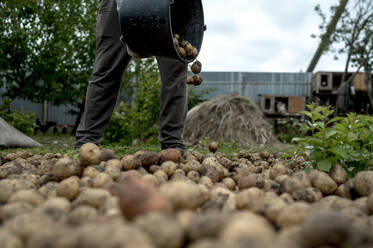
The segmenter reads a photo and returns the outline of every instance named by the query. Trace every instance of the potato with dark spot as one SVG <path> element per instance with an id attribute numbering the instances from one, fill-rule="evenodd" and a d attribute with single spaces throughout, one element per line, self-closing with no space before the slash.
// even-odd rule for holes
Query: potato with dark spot
<path id="1" fill-rule="evenodd" d="M 216 142 L 211 142 L 209 145 L 209 151 L 213 153 L 215 153 L 217 151 L 218 147 L 218 143 Z"/>
<path id="2" fill-rule="evenodd" d="M 240 190 L 242 190 L 253 187 L 262 188 L 263 188 L 265 184 L 265 180 L 264 179 L 261 175 L 255 174 L 248 174 L 250 175 L 243 176 L 239 179 L 238 184 L 239 191 Z"/>
<path id="3" fill-rule="evenodd" d="M 141 164 L 142 167 L 147 168 L 152 165 L 157 165 L 159 160 L 159 156 L 157 153 L 153 152 L 150 152 L 146 151 L 140 154 L 136 155 L 135 154 L 135 158 L 139 160 L 140 160 Z"/>
<path id="4" fill-rule="evenodd" d="M 330 172 L 329 173 L 331 177 L 338 185 L 343 184 L 347 181 L 347 173 L 345 169 L 340 165 L 333 165 Z"/>
<path id="5" fill-rule="evenodd" d="M 67 199 L 71 201 L 75 199 L 78 196 L 80 187 L 80 179 L 77 177 L 73 176 L 73 177 L 68 178 L 60 182 L 57 188 L 57 196 L 66 198 Z"/>
<path id="6" fill-rule="evenodd" d="M 308 187 L 310 188 L 302 188 L 292 193 L 293 198 L 298 201 L 304 201 L 310 203 L 312 203 L 320 200 L 323 196 L 321 192 L 316 188 Z"/>
<path id="7" fill-rule="evenodd" d="M 195 86 L 199 86 L 201 83 L 202 85 L 203 79 L 200 75 L 194 75 L 193 78 L 193 83 Z"/>
<path id="8" fill-rule="evenodd" d="M 116 157 L 113 150 L 109 149 L 104 149 L 103 151 L 102 149 L 99 159 L 101 161 L 105 161 L 105 162 L 109 160 L 116 159 Z"/>

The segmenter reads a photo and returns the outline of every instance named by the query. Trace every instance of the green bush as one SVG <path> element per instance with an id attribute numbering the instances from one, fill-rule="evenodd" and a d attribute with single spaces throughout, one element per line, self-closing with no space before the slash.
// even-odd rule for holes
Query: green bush
<path id="1" fill-rule="evenodd" d="M 115 143 L 119 143 L 125 145 L 130 145 L 134 139 L 138 139 L 142 141 L 152 141 L 156 142 L 159 131 L 159 121 L 160 105 L 159 101 L 160 95 L 160 89 L 161 83 L 159 78 L 147 78 L 139 86 L 136 98 L 135 105 L 132 107 L 127 104 L 122 102 L 119 106 L 113 113 L 112 118 L 107 129 L 106 128 L 105 135 L 104 144 Z"/>
<path id="2" fill-rule="evenodd" d="M 17 111 L 13 111 L 11 108 L 11 102 L 13 102 L 9 99 L 5 99 L 3 104 L 0 105 L 0 115 L 4 120 L 15 128 L 24 133 L 24 134 L 31 135 L 33 132 L 36 125 L 36 118 L 34 113 L 30 112 L 25 112 L 23 108 L 18 109 Z"/>
<path id="3" fill-rule="evenodd" d="M 330 106 L 317 106 L 313 103 L 306 106 L 310 110 L 301 113 L 305 115 L 311 120 L 306 121 L 301 130 L 307 131 L 310 135 L 300 138 L 294 138 L 293 141 L 299 144 L 296 154 L 301 154 L 305 151 L 310 151 L 310 157 L 313 167 L 324 171 L 329 172 L 332 166 L 336 164 L 340 164 L 346 169 L 351 177 L 361 170 L 366 170 L 372 167 L 373 163 L 373 117 L 365 115 L 358 115 L 355 113 L 350 113 L 345 117 L 336 117 L 329 120 L 334 111 L 330 109 Z"/>

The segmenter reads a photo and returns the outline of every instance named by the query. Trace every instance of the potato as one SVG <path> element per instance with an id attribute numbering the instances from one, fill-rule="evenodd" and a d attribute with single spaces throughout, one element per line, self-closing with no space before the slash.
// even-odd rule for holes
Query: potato
<path id="1" fill-rule="evenodd" d="M 310 175 L 312 186 L 313 184 L 313 187 L 317 188 L 324 194 L 330 194 L 334 193 L 337 189 L 338 186 L 337 185 L 335 181 L 326 173 L 321 171 L 313 170 Z"/>
<path id="2" fill-rule="evenodd" d="M 57 161 L 53 167 L 52 174 L 53 174 L 53 178 L 57 181 L 59 181 L 63 180 L 72 176 L 80 176 L 82 172 L 82 169 L 80 165 L 72 160 L 72 159 L 66 156 Z"/>
<path id="3" fill-rule="evenodd" d="M 25 247 L 23 245 L 22 239 L 13 232 L 5 228 L 1 228 L 0 231 L 0 243 L 2 248 L 21 248 Z"/>
<path id="4" fill-rule="evenodd" d="M 338 185 L 343 184 L 347 181 L 347 173 L 345 169 L 340 165 L 333 165 L 330 172 L 329 171 L 330 176 Z"/>
<path id="5" fill-rule="evenodd" d="M 31 189 L 35 188 L 35 185 L 29 181 L 26 181 L 18 179 L 2 179 L 4 180 L 0 180 L 0 203 L 5 202 L 15 193 L 20 190 L 27 189 Z"/>
<path id="6" fill-rule="evenodd" d="M 281 182 L 280 187 L 280 192 L 284 193 L 288 193 L 291 194 L 296 191 L 304 187 L 303 183 L 300 180 L 294 177 L 290 177 Z"/>
<path id="7" fill-rule="evenodd" d="M 197 171 L 197 172 L 201 170 L 202 166 L 199 162 L 195 160 L 190 160 L 192 161 L 188 161 L 184 164 L 181 164 L 181 168 L 187 173 L 193 170 L 193 171 Z"/>
<path id="8" fill-rule="evenodd" d="M 181 247 L 184 243 L 184 234 L 182 229 L 180 225 L 176 219 L 163 213 L 150 213 L 145 215 L 137 217 L 135 221 L 135 225 L 139 227 L 142 231 L 148 235 L 148 236 L 157 247 L 172 248 L 177 248 Z"/>
<path id="9" fill-rule="evenodd" d="M 186 236 L 189 241 L 194 241 L 199 240 L 205 238 L 217 238 L 220 234 L 224 225 L 229 221 L 232 214 L 228 213 L 222 213 L 218 211 L 210 211 L 212 212 L 207 212 L 202 215 L 198 215 L 191 219 L 185 228 L 186 230 Z"/>
<path id="10" fill-rule="evenodd" d="M 28 203 L 34 207 L 37 207 L 43 204 L 44 200 L 43 196 L 35 189 L 26 189 L 24 190 L 20 190 L 13 194 L 8 200 L 9 203 L 22 202 Z"/>
<path id="11" fill-rule="evenodd" d="M 186 55 L 186 50 L 182 47 L 178 46 L 180 47 L 177 47 L 178 54 L 182 57 L 186 57 L 187 53 Z"/>
<path id="12" fill-rule="evenodd" d="M 208 200 L 208 196 L 205 195 L 204 189 L 198 186 L 191 182 L 187 181 L 172 181 L 174 182 L 169 182 L 160 186 L 160 191 L 172 205 L 175 210 L 184 209 L 190 209 L 195 210 Z"/>
<path id="13" fill-rule="evenodd" d="M 209 177 L 205 176 L 201 176 L 203 177 L 200 177 L 199 183 L 207 187 L 207 188 L 211 188 L 213 186 L 213 182 L 212 181 Z"/>
<path id="14" fill-rule="evenodd" d="M 113 185 L 115 190 L 117 191 L 116 195 L 118 195 L 120 202 L 120 207 L 124 215 L 129 219 L 131 219 L 139 215 L 145 214 L 151 212 L 162 212 L 169 213 L 171 209 L 169 202 L 165 198 L 153 185 L 141 178 L 134 177 L 130 177 L 122 181 L 120 185 L 116 184 Z"/>
<path id="15" fill-rule="evenodd" d="M 70 224 L 79 224 L 85 222 L 85 221 L 95 219 L 93 218 L 97 217 L 97 209 L 92 206 L 88 205 L 80 205 L 75 208 L 68 214 L 67 218 L 67 222 Z"/>
<path id="16" fill-rule="evenodd" d="M 180 150 L 175 148 L 169 148 L 171 149 L 166 149 L 161 151 L 158 155 L 159 155 L 159 164 L 161 164 L 166 161 L 172 161 L 176 163 L 180 163 L 182 155 Z"/>
<path id="17" fill-rule="evenodd" d="M 53 219 L 49 216 L 41 212 L 35 212 L 37 211 L 29 213 L 25 213 L 18 215 L 6 222 L 5 227 L 12 231 L 13 232 L 19 237 L 26 241 L 32 236 L 36 233 L 43 229 L 47 227 L 50 227 L 53 223 Z"/>
<path id="18" fill-rule="evenodd" d="M 94 178 L 100 173 L 97 169 L 91 166 L 89 166 L 85 168 L 83 173 L 83 177 L 89 177 L 93 179 Z"/>
<path id="19" fill-rule="evenodd" d="M 340 214 L 332 211 L 319 211 L 312 214 L 307 217 L 305 221 L 302 229 L 301 234 L 304 238 L 310 247 L 321 247 L 325 246 L 342 247 L 347 243 L 349 239 L 354 237 L 351 235 L 356 235 L 354 228 L 350 224 L 347 218 Z"/>
<path id="20" fill-rule="evenodd" d="M 158 181 L 156 177 L 155 176 L 151 174 L 146 174 L 148 175 L 144 175 L 142 178 L 146 181 L 150 183 L 155 186 L 159 185 L 158 184 Z"/>
<path id="21" fill-rule="evenodd" d="M 79 153 L 79 157 L 82 165 L 85 166 L 93 165 L 95 164 L 99 164 L 101 160 L 100 159 L 101 153 L 102 153 L 98 146 L 96 144 L 90 143 L 86 143 L 80 147 Z"/>
<path id="22" fill-rule="evenodd" d="M 226 188 L 218 187 L 216 187 L 210 191 L 210 201 L 204 205 L 207 205 L 213 203 L 216 207 L 216 209 L 224 211 L 231 211 L 236 210 L 236 195 L 232 192 Z"/>
<path id="23" fill-rule="evenodd" d="M 176 32 L 173 36 L 173 38 L 178 39 L 180 39 L 179 33 L 178 35 Z"/>
<path id="24" fill-rule="evenodd" d="M 155 172 L 154 175 L 157 179 L 158 182 L 161 183 L 166 182 L 168 179 L 168 177 L 167 173 L 162 170 L 159 170 Z"/>
<path id="25" fill-rule="evenodd" d="M 250 175 L 243 176 L 239 179 L 238 184 L 238 185 L 239 190 L 242 190 L 253 187 L 262 188 L 264 187 L 265 182 L 264 178 L 260 175 L 256 174 L 248 174 Z"/>
<path id="26" fill-rule="evenodd" d="M 42 196 L 46 199 L 48 199 L 52 197 L 56 197 L 57 195 L 57 190 L 58 184 L 59 183 L 51 181 L 53 182 L 49 182 L 38 189 L 38 190 Z"/>
<path id="27" fill-rule="evenodd" d="M 8 176 L 7 178 L 10 179 L 17 179 L 29 181 L 36 186 L 39 187 L 40 176 L 33 174 L 25 173 L 21 173 L 23 174 L 13 174 Z"/>
<path id="28" fill-rule="evenodd" d="M 194 75 L 193 78 L 193 83 L 195 86 L 199 86 L 201 83 L 202 85 L 203 79 L 200 75 Z"/>
<path id="29" fill-rule="evenodd" d="M 252 188 L 246 189 L 238 193 L 236 197 L 236 205 L 237 209 L 246 209 L 250 210 L 254 212 L 258 212 L 260 208 L 261 201 L 263 200 L 264 193 L 261 189 L 254 187 Z"/>
<path id="30" fill-rule="evenodd" d="M 119 168 L 120 170 L 121 166 L 121 161 L 118 159 L 111 159 L 107 161 L 106 160 L 106 165 L 105 165 L 106 167 L 110 166 L 114 166 Z"/>
<path id="31" fill-rule="evenodd" d="M 105 149 L 103 150 L 102 150 L 100 155 L 99 158 L 100 161 L 108 161 L 114 159 L 116 159 L 116 157 L 113 150 L 109 149 Z"/>
<path id="32" fill-rule="evenodd" d="M 353 189 L 346 184 L 342 184 L 340 185 L 339 185 L 335 193 L 335 195 L 345 198 L 349 199 L 353 199 L 352 198 L 351 190 Z"/>
<path id="33" fill-rule="evenodd" d="M 189 171 L 187 175 L 187 177 L 191 180 L 196 183 L 198 183 L 200 179 L 200 176 L 198 172 L 196 171 L 192 171 L 194 170 L 190 171 Z"/>
<path id="34" fill-rule="evenodd" d="M 15 216 L 25 213 L 31 212 L 34 208 L 34 206 L 26 202 L 16 202 L 12 203 L 9 203 L 3 206 L 2 205 L 1 211 L 2 219 L 6 220 L 14 217 Z"/>
<path id="35" fill-rule="evenodd" d="M 112 179 L 107 173 L 99 173 L 93 178 L 92 183 L 92 187 L 95 188 L 101 188 L 107 183 L 113 180 Z"/>
<path id="36" fill-rule="evenodd" d="M 287 203 L 279 197 L 275 196 L 270 197 L 267 195 L 265 195 L 260 205 L 259 212 L 263 214 L 270 222 L 275 223 L 275 221 L 280 212 L 287 206 Z"/>
<path id="37" fill-rule="evenodd" d="M 313 187 L 312 186 L 312 184 L 310 179 L 310 175 L 308 174 L 304 171 L 298 171 L 294 173 L 293 172 L 292 177 L 298 179 L 301 183 L 303 188 Z"/>
<path id="38" fill-rule="evenodd" d="M 108 198 L 104 201 L 104 202 L 99 209 L 99 214 L 101 214 L 107 216 L 121 216 L 121 211 L 119 205 L 119 198 L 116 196 L 112 196 Z"/>
<path id="39" fill-rule="evenodd" d="M 63 197 L 52 197 L 54 198 L 50 198 L 44 202 L 42 208 L 47 209 L 57 209 L 63 213 L 65 214 L 69 212 L 71 208 L 71 204 L 70 201 Z"/>
<path id="40" fill-rule="evenodd" d="M 198 49 L 195 47 L 193 47 L 192 54 L 191 56 L 194 58 L 196 58 L 198 55 Z"/>
<path id="41" fill-rule="evenodd" d="M 193 52 L 194 47 L 189 43 L 184 47 L 186 52 L 187 56 L 192 57 L 193 55 L 194 50 Z"/>
<path id="42" fill-rule="evenodd" d="M 278 177 L 284 175 L 289 175 L 291 174 L 291 170 L 283 165 L 282 163 L 276 163 L 270 170 L 270 179 L 274 180 Z"/>
<path id="43" fill-rule="evenodd" d="M 91 207 L 99 208 L 104 201 L 109 197 L 110 197 L 110 194 L 107 190 L 101 189 L 88 188 L 82 191 L 81 191 L 77 198 L 73 201 L 73 206 L 86 205 L 93 206 Z"/>
<path id="44" fill-rule="evenodd" d="M 294 202 L 294 200 L 292 196 L 288 193 L 282 193 L 280 196 L 281 199 L 284 200 L 285 203 L 289 204 Z"/>
<path id="45" fill-rule="evenodd" d="M 301 225 L 305 219 L 306 219 L 310 212 L 310 205 L 304 202 L 296 202 L 289 205 L 282 210 L 277 217 L 275 221 L 276 225 L 280 228 L 287 228 L 296 225 Z"/>
<path id="46" fill-rule="evenodd" d="M 166 161 L 161 164 L 161 170 L 163 170 L 169 177 L 173 175 L 177 167 L 177 166 L 174 162 L 170 161 Z"/>
<path id="47" fill-rule="evenodd" d="M 174 37 L 173 40 L 174 45 L 177 47 L 179 46 L 179 40 L 178 39 Z"/>
<path id="48" fill-rule="evenodd" d="M 361 210 L 368 215 L 369 213 L 368 204 L 367 206 L 368 197 L 361 197 L 359 198 L 354 200 L 353 202 L 353 206 Z"/>
<path id="49" fill-rule="evenodd" d="M 263 188 L 265 192 L 272 192 L 278 194 L 280 193 L 280 184 L 277 183 L 269 179 L 266 179 L 264 183 L 264 184 Z"/>
<path id="50" fill-rule="evenodd" d="M 133 170 L 139 168 L 141 165 L 141 161 L 138 159 L 133 155 L 127 155 L 121 160 L 121 164 L 124 170 L 128 171 L 129 170 Z"/>
<path id="51" fill-rule="evenodd" d="M 56 245 L 56 240 L 61 239 L 62 239 L 67 236 L 65 235 L 70 235 L 69 230 L 68 232 L 68 227 L 62 224 L 58 223 L 59 224 L 55 223 L 53 225 L 38 231 L 31 236 L 27 243 L 27 248 L 47 248 L 52 247 L 56 248 L 55 243 Z M 58 229 L 58 232 L 54 231 Z"/>
<path id="52" fill-rule="evenodd" d="M 287 179 L 288 178 L 290 178 L 290 176 L 286 175 L 279 175 L 281 176 L 277 176 L 274 180 L 276 182 L 280 184 L 281 186 L 281 183 Z"/>
<path id="53" fill-rule="evenodd" d="M 248 239 L 252 238 L 255 239 L 270 240 L 274 238 L 275 234 L 274 230 L 272 226 L 265 218 L 247 211 L 241 212 L 234 215 L 228 220 L 221 231 L 221 240 L 225 242 L 233 242 L 241 240 L 243 238 Z M 258 247 L 256 246 L 246 246 L 249 247 Z M 227 245 L 222 247 L 228 247 Z"/>
<path id="54" fill-rule="evenodd" d="M 318 201 L 323 197 L 322 193 L 316 188 L 308 187 L 310 188 L 305 188 L 299 189 L 296 191 L 292 193 L 293 198 L 298 201 L 303 201 L 311 203 Z"/>
<path id="55" fill-rule="evenodd" d="M 236 187 L 236 185 L 235 181 L 231 178 L 227 177 L 228 178 L 224 178 L 222 181 L 226 186 L 229 190 L 234 191 L 235 191 Z"/>
<path id="56" fill-rule="evenodd" d="M 194 85 L 194 81 L 193 77 L 187 77 L 186 82 L 186 84 L 190 85 Z"/>
<path id="57" fill-rule="evenodd" d="M 121 171 L 120 167 L 119 167 L 115 165 L 109 165 L 105 166 L 105 173 L 109 175 L 112 178 L 110 179 L 116 180 L 120 175 Z"/>
<path id="58" fill-rule="evenodd" d="M 152 175 L 153 174 L 157 171 L 160 170 L 160 166 L 156 165 L 153 165 L 149 167 L 149 171 Z"/>
<path id="59" fill-rule="evenodd" d="M 362 196 L 367 196 L 373 193 L 373 171 L 362 171 L 358 173 L 357 174 L 353 179 L 354 185 L 354 187 L 358 193 Z"/>
<path id="60" fill-rule="evenodd" d="M 210 152 L 215 153 L 217 151 L 218 147 L 218 143 L 216 142 L 212 142 L 208 145 L 210 146 L 208 147 Z M 193 70 L 193 66 L 195 67 L 195 71 L 196 70 L 199 68 L 200 71 L 200 67 L 201 65 L 199 61 L 196 61 L 196 63 L 195 61 L 192 67 L 192 72 Z M 198 73 L 194 72 L 192 73 L 198 74 L 199 72 Z"/>
<path id="61" fill-rule="evenodd" d="M 79 194 L 80 184 L 80 179 L 77 177 L 73 176 L 73 177 L 68 178 L 60 182 L 57 188 L 57 196 L 59 197 L 63 197 L 70 201 L 74 200 L 78 195 Z"/>
<path id="62" fill-rule="evenodd" d="M 146 168 L 152 165 L 157 165 L 159 160 L 159 157 L 157 153 L 153 152 L 150 152 L 146 151 L 140 154 L 136 155 L 135 154 L 135 158 L 141 161 L 141 166 L 145 168 Z"/>

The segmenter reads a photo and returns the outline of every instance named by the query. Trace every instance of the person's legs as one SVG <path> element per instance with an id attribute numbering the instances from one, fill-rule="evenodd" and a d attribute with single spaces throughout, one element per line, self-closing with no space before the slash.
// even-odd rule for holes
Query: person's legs
<path id="1" fill-rule="evenodd" d="M 119 40 L 121 35 L 116 0 L 103 0 L 100 5 L 99 13 L 96 26 L 96 55 L 92 75 L 87 90 L 84 114 L 78 127 L 76 134 L 76 143 L 75 147 L 78 148 L 85 143 L 90 142 L 98 144 L 102 141 L 105 130 L 109 122 L 116 103 L 117 98 L 124 71 L 131 58 L 127 53 L 125 44 Z"/>
<path id="2" fill-rule="evenodd" d="M 162 146 L 162 150 L 169 148 L 179 148 L 185 152 L 186 150 L 183 140 L 183 134 L 187 112 L 187 88 L 186 84 L 187 70 L 187 64 L 178 60 L 158 57 L 157 59 L 162 81 L 160 101 L 160 131 L 159 140 Z"/>

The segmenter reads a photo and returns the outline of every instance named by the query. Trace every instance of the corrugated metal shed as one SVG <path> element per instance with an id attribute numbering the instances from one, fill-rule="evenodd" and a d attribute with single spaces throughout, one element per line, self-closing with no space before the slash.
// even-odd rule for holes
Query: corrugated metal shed
<path id="1" fill-rule="evenodd" d="M 201 75 L 204 80 L 203 84 L 195 88 L 197 90 L 209 89 L 209 93 L 205 96 L 209 99 L 217 95 L 233 94 L 232 93 L 248 97 L 259 103 L 260 99 L 259 94 L 271 94 L 291 96 L 311 96 L 311 87 L 312 73 L 281 73 L 259 72 L 202 72 Z M 68 124 L 73 125 L 75 121 L 75 116 L 68 114 L 69 106 L 54 106 L 48 103 L 48 121 L 54 121 L 60 124 Z M 23 107 L 25 111 L 30 111 L 34 112 L 38 118 L 42 121 L 43 105 L 23 100 L 16 99 L 13 103 L 12 108 L 15 110 Z M 125 93 L 121 93 L 119 98 L 126 100 L 130 98 Z"/>
<path id="2" fill-rule="evenodd" d="M 205 81 L 197 88 L 200 90 L 208 89 L 210 91 L 206 98 L 211 98 L 217 95 L 236 94 L 250 98 L 256 102 L 260 102 L 260 94 L 270 94 L 292 96 L 306 96 L 310 97 L 312 93 L 311 88 L 312 73 L 261 73 L 239 72 L 202 72 L 201 75 Z"/>

